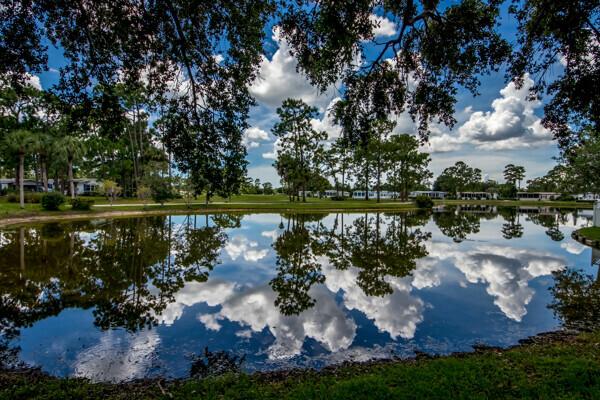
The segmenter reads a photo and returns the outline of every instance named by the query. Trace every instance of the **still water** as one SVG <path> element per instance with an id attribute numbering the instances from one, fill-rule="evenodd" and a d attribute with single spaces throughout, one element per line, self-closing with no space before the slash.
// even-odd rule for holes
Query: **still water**
<path id="1" fill-rule="evenodd" d="M 528 336 L 558 328 L 570 320 L 564 298 L 557 282 L 574 269 L 591 276 L 589 282 L 597 275 L 593 250 L 570 239 L 575 228 L 590 224 L 590 211 L 478 207 L 446 208 L 431 213 L 229 214 L 155 217 L 47 224 L 0 230 L 0 350 L 9 355 L 1 358 L 36 366 L 53 375 L 87 377 L 97 381 L 116 381 L 155 376 L 186 377 L 196 356 L 207 350 L 244 357 L 243 369 L 248 371 L 300 367 L 320 367 L 341 361 L 411 356 L 417 351 L 440 354 L 471 350 L 474 343 L 509 346 Z"/>

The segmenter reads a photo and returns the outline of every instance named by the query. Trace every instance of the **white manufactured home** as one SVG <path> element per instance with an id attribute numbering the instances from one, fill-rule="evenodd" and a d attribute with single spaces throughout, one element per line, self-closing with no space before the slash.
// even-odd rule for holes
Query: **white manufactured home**
<path id="1" fill-rule="evenodd" d="M 539 201 L 550 200 L 554 200 L 560 197 L 561 195 L 560 193 L 552 192 L 517 192 L 517 200 L 534 200 Z"/>
<path id="2" fill-rule="evenodd" d="M 97 193 L 101 187 L 101 182 L 93 178 L 79 178 L 73 180 L 75 188 L 76 195 L 83 195 Z M 29 179 L 25 179 L 23 182 L 25 191 L 34 192 L 42 192 L 44 188 L 43 182 Z M 8 178 L 6 179 L 0 179 L 0 190 L 18 190 L 18 187 L 16 187 L 14 178 Z M 54 179 L 48 179 L 48 191 L 54 191 L 55 189 Z M 67 186 L 67 193 L 68 191 L 68 184 Z"/>
<path id="3" fill-rule="evenodd" d="M 426 196 L 432 199 L 444 199 L 447 195 L 449 193 L 442 191 L 414 191 L 410 192 L 408 197 L 411 198 L 415 198 L 419 196 Z"/>
<path id="4" fill-rule="evenodd" d="M 575 195 L 576 200 L 585 201 L 596 201 L 600 200 L 600 193 L 584 193 Z"/>
<path id="5" fill-rule="evenodd" d="M 394 199 L 398 197 L 398 193 L 397 192 L 389 191 L 380 191 L 380 199 Z M 353 199 L 357 199 L 362 200 L 366 199 L 366 191 L 357 190 L 359 191 L 353 191 L 352 196 Z M 369 191 L 368 190 L 368 195 L 369 199 L 376 199 L 377 197 L 377 192 L 375 191 Z"/>
<path id="6" fill-rule="evenodd" d="M 324 192 L 324 196 L 328 198 L 337 197 L 350 197 L 350 193 L 346 191 L 327 190 Z"/>
<path id="7" fill-rule="evenodd" d="M 494 200 L 498 198 L 498 197 L 497 193 L 481 192 L 457 192 L 457 197 L 458 199 L 467 200 Z"/>

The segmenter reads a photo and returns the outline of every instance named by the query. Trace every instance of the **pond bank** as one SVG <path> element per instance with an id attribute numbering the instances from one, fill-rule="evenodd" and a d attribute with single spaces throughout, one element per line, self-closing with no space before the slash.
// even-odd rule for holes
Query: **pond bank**
<path id="1" fill-rule="evenodd" d="M 269 212 L 292 212 L 296 213 L 311 212 L 335 212 L 350 211 L 355 212 L 372 211 L 409 211 L 418 209 L 412 202 L 367 202 L 358 200 L 334 201 L 324 199 L 301 203 L 277 202 L 217 202 L 211 203 L 207 206 L 195 204 L 190 205 L 182 203 L 167 203 L 163 206 L 158 205 L 120 204 L 111 205 L 101 204 L 93 207 L 93 211 L 85 212 L 77 212 L 68 210 L 51 212 L 34 209 L 26 210 L 8 210 L 0 216 L 0 227 L 37 223 L 104 218 L 118 218 L 159 215 L 192 214 L 228 212 L 250 212 L 254 213 Z M 469 201 L 448 200 L 435 202 L 435 206 L 452 205 L 469 205 L 514 207 L 518 206 L 529 207 L 585 208 L 592 208 L 591 203 L 569 202 L 538 202 L 506 201 L 501 200 L 491 201 Z"/>
<path id="2" fill-rule="evenodd" d="M 572 233 L 572 237 L 576 240 L 582 243 L 593 247 L 600 248 L 600 227 L 586 227 L 588 228 L 583 228 L 576 231 Z"/>
<path id="3" fill-rule="evenodd" d="M 270 373 L 232 374 L 200 380 L 190 379 L 168 381 L 153 379 L 117 384 L 99 383 L 95 384 L 83 379 L 63 379 L 50 377 L 37 370 L 0 371 L 0 399 L 57 398 L 100 399 L 226 399 L 334 399 L 437 398 L 600 398 L 600 332 L 575 334 L 560 331 L 541 335 L 525 340 L 519 345 L 504 350 L 496 348 L 478 347 L 471 353 L 462 353 L 439 357 L 420 356 L 415 359 L 383 361 L 362 364 L 350 363 L 325 369 L 320 372 L 309 370 L 298 370 Z"/>

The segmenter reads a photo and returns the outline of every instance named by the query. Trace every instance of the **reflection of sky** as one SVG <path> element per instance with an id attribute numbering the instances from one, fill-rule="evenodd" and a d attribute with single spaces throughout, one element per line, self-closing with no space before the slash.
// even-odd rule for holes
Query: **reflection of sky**
<path id="1" fill-rule="evenodd" d="M 443 353 L 469 349 L 475 341 L 497 345 L 509 345 L 526 336 L 556 328 L 557 322 L 547 306 L 551 299 L 547 289 L 552 283 L 551 272 L 567 266 L 587 267 L 591 251 L 569 238 L 575 223 L 560 225 L 565 240 L 554 242 L 546 234 L 546 228 L 535 225 L 524 216 L 519 219 L 525 231 L 521 239 L 504 240 L 499 232 L 505 219 L 480 220 L 480 231 L 460 243 L 455 243 L 440 232 L 432 220 L 420 229 L 432 233 L 432 239 L 425 244 L 430 255 L 417 261 L 417 269 L 409 276 L 401 278 L 386 277 L 394 292 L 382 297 L 368 297 L 356 283 L 358 269 L 336 270 L 324 255 L 317 259 L 326 278 L 325 284 L 312 287 L 310 293 L 317 305 L 295 316 L 283 316 L 274 304 L 276 294 L 268 283 L 276 274 L 276 254 L 272 245 L 282 231 L 279 227 L 281 216 L 273 214 L 244 215 L 241 228 L 225 229 L 229 239 L 220 254 L 221 264 L 216 266 L 207 282 L 189 282 L 174 296 L 174 300 L 158 317 L 159 325 L 151 330 L 128 334 L 119 329 L 103 332 L 94 327 L 90 310 L 69 309 L 22 331 L 20 342 L 23 360 L 40 365 L 52 374 L 84 376 L 99 380 L 121 380 L 162 373 L 171 376 L 183 376 L 188 372 L 190 355 L 201 353 L 205 347 L 246 355 L 248 370 L 269 369 L 290 366 L 318 366 L 347 359 L 361 360 L 393 354 L 408 355 L 415 349 Z M 320 222 L 330 229 L 336 216 L 331 214 Z M 365 214 L 344 215 L 345 226 Z M 174 227 L 185 223 L 185 216 L 172 219 Z M 93 234 L 85 233 L 82 237 L 87 243 Z M 204 217 L 198 217 L 198 226 L 204 226 Z"/>

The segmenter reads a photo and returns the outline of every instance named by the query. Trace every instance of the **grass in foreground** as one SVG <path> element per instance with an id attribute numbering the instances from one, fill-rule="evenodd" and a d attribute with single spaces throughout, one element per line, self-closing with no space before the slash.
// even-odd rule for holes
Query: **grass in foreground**
<path id="1" fill-rule="evenodd" d="M 398 398 L 473 399 L 595 399 L 600 398 L 600 332 L 572 336 L 566 335 L 536 338 L 532 343 L 507 350 L 487 350 L 475 353 L 428 359 L 361 365 L 340 366 L 321 373 L 310 371 L 293 371 L 287 374 L 263 375 L 234 374 L 202 380 L 159 381 L 153 380 L 122 384 L 94 384 L 82 379 L 63 379 L 51 378 L 41 374 L 0 373 L 0 399 L 27 399 L 31 398 L 58 399 L 68 398 L 89 399 L 169 399 L 394 399 Z"/>

